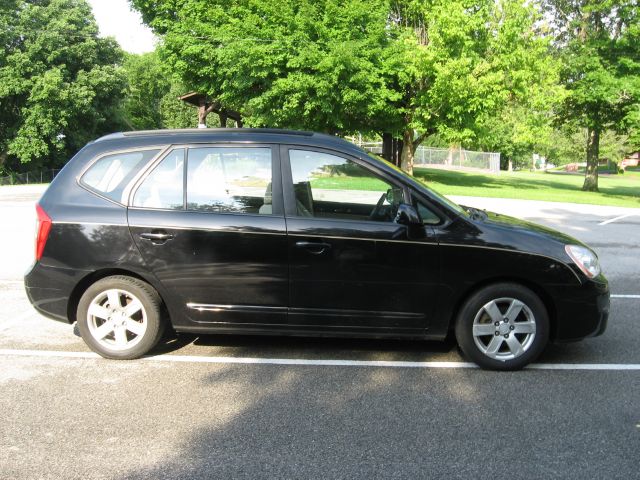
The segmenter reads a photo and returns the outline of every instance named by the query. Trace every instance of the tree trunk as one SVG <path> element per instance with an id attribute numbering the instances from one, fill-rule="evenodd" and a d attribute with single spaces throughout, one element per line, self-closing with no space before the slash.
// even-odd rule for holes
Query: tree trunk
<path id="1" fill-rule="evenodd" d="M 393 151 L 393 138 L 391 133 L 386 132 L 382 134 L 382 152 L 381 156 L 386 160 L 394 164 Z"/>
<path id="2" fill-rule="evenodd" d="M 413 130 L 406 130 L 403 134 L 403 143 L 401 155 L 401 168 L 406 172 L 411 175 L 413 175 L 414 155 L 416 147 L 414 140 L 414 134 Z"/>
<path id="3" fill-rule="evenodd" d="M 598 174 L 599 140 L 600 132 L 598 128 L 589 128 L 587 135 L 587 163 L 584 183 L 582 190 L 585 191 L 598 191 Z"/>
<path id="4" fill-rule="evenodd" d="M 392 133 L 383 133 L 382 136 L 383 141 L 382 150 L 382 155 L 381 155 L 384 159 L 397 166 L 400 167 L 401 163 L 400 161 L 403 142 L 399 139 L 393 137 Z"/>
<path id="5" fill-rule="evenodd" d="M 403 147 L 403 140 L 396 138 L 394 138 L 392 143 L 393 157 L 393 163 L 399 168 L 400 168 L 401 162 L 401 154 Z"/>

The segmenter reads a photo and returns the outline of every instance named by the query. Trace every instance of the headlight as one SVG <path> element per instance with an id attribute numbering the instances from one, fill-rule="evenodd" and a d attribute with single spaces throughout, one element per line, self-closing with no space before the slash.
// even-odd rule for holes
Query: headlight
<path id="1" fill-rule="evenodd" d="M 574 245 L 565 245 L 565 251 L 578 267 L 590 278 L 596 277 L 601 271 L 598 259 L 595 253 L 585 247 Z"/>

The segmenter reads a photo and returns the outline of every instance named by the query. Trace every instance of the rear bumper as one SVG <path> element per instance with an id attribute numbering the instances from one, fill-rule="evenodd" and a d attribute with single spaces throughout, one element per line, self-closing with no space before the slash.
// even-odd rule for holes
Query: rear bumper
<path id="1" fill-rule="evenodd" d="M 24 277 L 25 290 L 29 300 L 36 310 L 43 315 L 48 318 L 66 323 L 72 323 L 69 318 L 68 311 L 69 300 L 73 291 L 79 280 L 87 272 L 56 267 L 44 266 L 37 262 Z"/>
<path id="2" fill-rule="evenodd" d="M 568 342 L 601 335 L 605 332 L 608 322 L 610 307 L 610 297 L 608 283 L 602 276 L 599 282 L 589 281 L 579 287 L 566 288 L 559 292 L 556 298 L 556 315 L 557 319 L 554 340 L 561 342 Z"/>

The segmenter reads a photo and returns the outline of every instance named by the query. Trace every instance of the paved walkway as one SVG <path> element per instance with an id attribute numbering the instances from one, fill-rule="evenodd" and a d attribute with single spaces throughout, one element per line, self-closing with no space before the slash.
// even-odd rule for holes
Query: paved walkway
<path id="1" fill-rule="evenodd" d="M 447 196 L 457 203 L 517 217 L 541 217 L 554 210 L 560 210 L 569 211 L 579 214 L 593 215 L 601 217 L 613 217 L 623 215 L 640 215 L 640 208 L 635 208 L 612 206 L 603 206 L 599 205 L 529 200 L 465 196 Z"/>

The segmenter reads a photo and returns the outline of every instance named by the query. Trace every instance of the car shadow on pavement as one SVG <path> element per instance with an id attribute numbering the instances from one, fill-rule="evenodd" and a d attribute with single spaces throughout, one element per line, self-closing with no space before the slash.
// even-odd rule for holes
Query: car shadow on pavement
<path id="1" fill-rule="evenodd" d="M 210 478 L 478 478 L 478 472 L 490 472 L 485 478 L 537 478 L 541 466 L 559 478 L 591 478 L 590 469 L 599 468 L 597 478 L 615 477 L 615 471 L 634 471 L 637 444 L 630 440 L 636 432 L 622 433 L 615 412 L 631 412 L 627 404 L 633 396 L 629 389 L 606 408 L 598 408 L 602 402 L 590 382 L 571 374 L 551 375 L 540 372 L 489 372 L 473 369 L 403 369 L 219 364 L 202 366 L 188 374 L 195 387 L 185 391 L 168 384 L 161 410 L 175 418 L 174 432 L 163 432 L 162 439 L 169 434 L 172 442 L 143 465 L 134 466 L 114 478 L 129 479 L 168 478 L 177 479 Z M 569 394 L 580 399 L 580 411 L 589 413 L 589 423 L 582 422 L 581 412 L 574 427 L 556 412 Z M 606 462 L 583 461 L 592 449 L 592 441 L 579 442 L 574 439 L 586 429 L 607 439 L 599 449 Z M 256 339 L 236 336 L 230 346 L 255 348 Z M 181 425 L 183 410 L 199 412 L 186 426 Z M 333 342 L 322 340 L 306 343 L 317 348 L 333 349 Z M 509 461 L 496 461 L 487 451 L 500 451 Z M 221 344 L 219 337 L 206 337 L 207 344 Z M 375 343 L 344 342 L 350 347 Z M 289 342 L 279 342 L 289 349 Z"/>
<path id="2" fill-rule="evenodd" d="M 455 341 L 448 339 L 444 341 L 401 340 L 389 339 L 363 339 L 341 338 L 233 335 L 198 335 L 172 332 L 164 337 L 157 347 L 152 350 L 151 355 L 171 354 L 218 356 L 311 359 L 424 361 L 447 360 L 460 360 Z"/>

